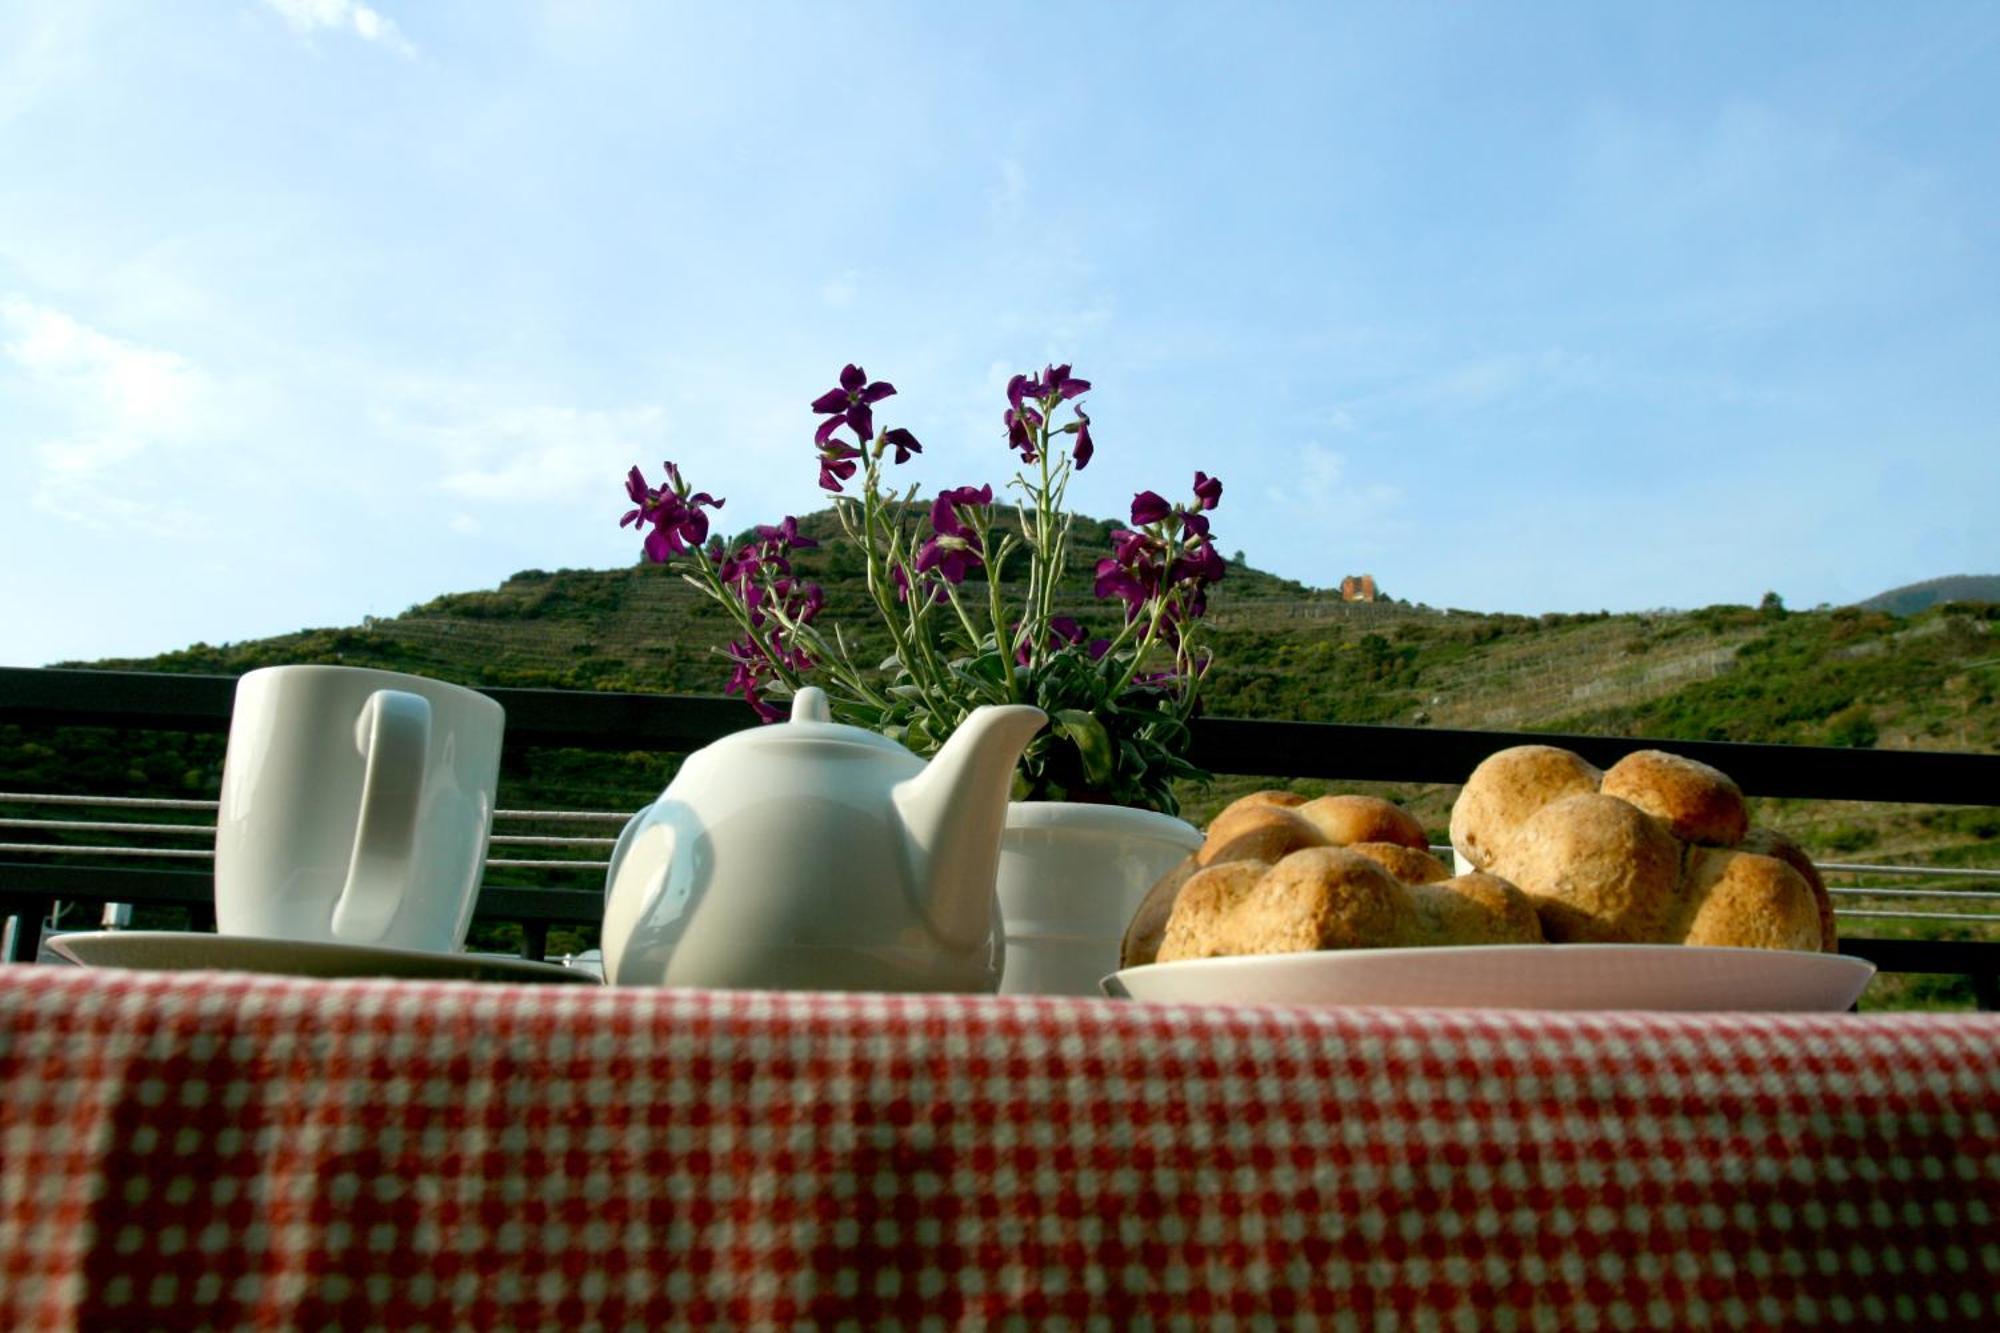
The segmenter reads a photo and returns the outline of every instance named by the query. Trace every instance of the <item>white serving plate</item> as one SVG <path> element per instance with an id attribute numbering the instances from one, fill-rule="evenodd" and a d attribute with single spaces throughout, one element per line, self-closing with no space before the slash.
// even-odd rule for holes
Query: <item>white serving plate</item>
<path id="1" fill-rule="evenodd" d="M 1352 950 L 1185 960 L 1127 968 L 1103 979 L 1105 994 L 1147 1001 L 1572 1010 L 1731 1011 L 1845 1011 L 1853 1005 L 1876 970 L 1872 963 L 1846 956 L 1791 951 L 1675 945 L 1543 944 Z"/>
<path id="2" fill-rule="evenodd" d="M 528 960 L 481 954 L 445 954 L 379 947 L 188 932 L 118 931 L 62 934 L 47 941 L 48 950 L 82 966 L 171 971 L 198 970 L 237 971 L 329 979 L 376 978 L 427 980 L 464 980 L 517 983 L 598 984 L 599 979 L 588 971 Z"/>

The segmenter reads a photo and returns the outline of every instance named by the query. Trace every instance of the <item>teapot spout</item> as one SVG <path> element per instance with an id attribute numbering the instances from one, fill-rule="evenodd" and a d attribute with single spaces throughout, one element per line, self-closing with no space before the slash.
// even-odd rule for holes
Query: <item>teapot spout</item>
<path id="1" fill-rule="evenodd" d="M 1027 705 L 1001 705 L 976 708 L 920 774 L 896 787 L 894 795 L 905 829 L 917 887 L 926 896 L 925 915 L 934 930 L 955 948 L 975 947 L 996 928 L 994 886 L 1014 767 L 1029 741 L 1048 719 L 1041 709 Z"/>

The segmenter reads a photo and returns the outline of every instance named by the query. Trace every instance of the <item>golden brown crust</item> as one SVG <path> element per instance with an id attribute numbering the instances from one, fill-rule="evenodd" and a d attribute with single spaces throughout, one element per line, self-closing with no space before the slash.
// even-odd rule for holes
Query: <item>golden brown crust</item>
<path id="1" fill-rule="evenodd" d="M 1617 798 L 1590 793 L 1569 796 L 1539 808 L 1503 846 L 1491 870 L 1525 891 L 1536 908 L 1546 937 L 1553 942 L 1637 943 L 1669 942 L 1670 916 L 1680 873 L 1681 845 L 1659 821 Z"/>
<path id="2" fill-rule="evenodd" d="M 1544 745 L 1526 745 L 1500 750 L 1480 763 L 1467 780 L 1454 804 L 1450 824 L 1450 842 L 1465 862 L 1481 870 L 1492 870 L 1507 844 L 1535 813 L 1556 800 L 1597 791 L 1601 773 L 1571 751 Z"/>
<path id="3" fill-rule="evenodd" d="M 1266 789 L 1250 793 L 1232 802 L 1219 813 L 1218 818 L 1240 808 L 1262 805 L 1268 805 L 1286 808 L 1294 808 L 1305 803 L 1308 798 L 1300 794 L 1289 791 L 1276 789 Z"/>
<path id="4" fill-rule="evenodd" d="M 1407 889 L 1418 917 L 1417 944 L 1434 945 L 1541 943 L 1546 940 L 1534 905 L 1518 887 L 1499 877 L 1481 872 L 1474 872 L 1436 882 L 1410 885 Z"/>
<path id="5" fill-rule="evenodd" d="M 1734 846 L 1741 842 L 1750 824 L 1741 789 L 1727 775 L 1704 763 L 1659 750 L 1642 750 L 1627 754 L 1603 774 L 1600 792 L 1627 801 L 1666 823 L 1672 833 L 1682 840 L 1708 846 Z"/>
<path id="6" fill-rule="evenodd" d="M 1823 879 L 1811 858 L 1796 842 L 1775 830 L 1752 828 L 1746 834 L 1738 850 L 1776 858 L 1785 863 L 1801 876 L 1813 896 L 1820 923 L 1819 948 L 1821 952 L 1838 953 L 1837 925 L 1832 902 Z"/>
<path id="7" fill-rule="evenodd" d="M 1398 883 L 1378 862 L 1350 849 L 1326 847 L 1300 850 L 1273 865 L 1249 860 L 1202 868 L 1181 888 L 1156 956 L 1157 961 L 1339 949 L 1465 944 L 1541 942 L 1543 935 L 1533 906 L 1517 887 L 1490 875 L 1475 874 L 1419 885 Z"/>
<path id="8" fill-rule="evenodd" d="M 1375 861 L 1386 869 L 1397 879 L 1406 884 L 1434 883 L 1451 878 L 1451 870 L 1427 850 L 1417 850 L 1401 844 L 1382 842 L 1360 842 L 1347 849 Z"/>
<path id="9" fill-rule="evenodd" d="M 1197 857 L 1191 854 L 1157 881 L 1148 892 L 1129 923 L 1121 945 L 1121 967 L 1145 965 L 1154 961 L 1180 889 L 1201 867 Z"/>
<path id="10" fill-rule="evenodd" d="M 1343 847 L 1368 842 L 1390 843 L 1421 851 L 1428 849 L 1428 839 L 1422 826 L 1408 813 L 1389 801 L 1366 795 L 1329 795 L 1307 802 L 1297 809 L 1296 814 L 1314 827 L 1330 845 Z"/>
<path id="11" fill-rule="evenodd" d="M 1413 912 L 1401 887 L 1377 864 L 1343 849 L 1321 847 L 1297 851 L 1275 865 L 1245 861 L 1207 867 L 1190 879 L 1180 893 L 1156 959 L 1161 962 L 1192 958 L 1298 952 L 1327 948 L 1363 947 L 1400 942 L 1408 933 Z"/>
<path id="12" fill-rule="evenodd" d="M 1272 804 L 1244 804 L 1240 802 L 1223 811 L 1210 825 L 1204 844 L 1195 855 L 1203 866 L 1248 859 L 1274 862 L 1292 851 L 1324 844 L 1326 840 L 1315 827 L 1292 810 Z"/>
<path id="13" fill-rule="evenodd" d="M 1676 936 L 1686 944 L 1818 951 L 1822 929 L 1817 904 L 1806 880 L 1788 864 L 1775 857 L 1727 849 L 1692 848 L 1683 882 Z"/>
<path id="14" fill-rule="evenodd" d="M 1244 933 L 1232 928 L 1241 908 L 1270 865 L 1259 861 L 1236 861 L 1205 867 L 1189 878 L 1178 895 L 1154 961 L 1162 962 L 1254 951 L 1236 946 Z"/>

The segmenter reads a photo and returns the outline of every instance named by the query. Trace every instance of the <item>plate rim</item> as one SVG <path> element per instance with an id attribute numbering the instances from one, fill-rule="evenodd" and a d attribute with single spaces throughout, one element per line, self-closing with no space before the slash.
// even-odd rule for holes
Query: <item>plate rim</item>
<path id="1" fill-rule="evenodd" d="M 199 931 L 147 930 L 102 930 L 69 932 L 47 938 L 46 947 L 78 967 L 97 969 L 190 971 L 233 970 L 262 975 L 324 980 L 410 979 L 415 980 L 481 980 L 474 976 L 399 977 L 392 973 L 374 979 L 363 974 L 326 976 L 304 971 L 276 971 L 266 968 L 191 965 L 152 970 L 129 964 L 85 960 L 64 947 L 66 942 L 80 938 L 94 942 L 112 940 L 157 941 L 187 948 L 228 948 L 239 941 L 245 946 L 332 953 L 360 960 L 373 959 L 392 964 L 399 962 L 420 965 L 428 969 L 460 969 L 468 974 L 479 969 L 514 973 L 524 980 L 553 981 L 559 976 L 573 984 L 603 984 L 586 972 L 545 961 L 458 951 L 443 953 L 381 945 L 369 945 Z"/>
<path id="2" fill-rule="evenodd" d="M 1696 956 L 1782 956 L 1787 966 L 1846 972 L 1857 985 L 1855 1001 L 1880 969 L 1871 960 L 1839 953 L 1730 946 L 1613 942 L 1584 942 L 1569 944 L 1542 942 L 1304 950 L 1285 953 L 1228 955 L 1142 964 L 1112 971 L 1100 980 L 1100 991 L 1109 998 L 1145 1003 L 1269 1005 L 1309 1007 L 1358 1007 L 1355 1001 L 1254 998 L 1239 999 L 1143 997 L 1132 992 L 1127 981 L 1171 974 L 1188 975 L 1220 967 L 1267 966 L 1301 969 L 1333 959 L 1360 966 L 1421 956 L 1558 952 L 1563 955 L 1624 953 L 1677 958 Z M 1527 1008 L 1555 1013 L 1559 1009 L 1545 1005 L 1524 1006 L 1503 1000 L 1485 1006 L 1443 1005 L 1452 1008 Z M 1653 1012 L 1722 1012 L 1715 1009 L 1663 1009 L 1641 1006 Z M 1822 1007 L 1791 1012 L 1836 1012 Z M 1402 1007 L 1439 1007 L 1405 1003 Z"/>
<path id="3" fill-rule="evenodd" d="M 1878 969 L 1872 961 L 1852 955 L 1804 950 L 1640 942 L 1579 942 L 1575 943 L 1519 942 L 1511 943 L 1302 950 L 1280 953 L 1224 955 L 1141 964 L 1120 968 L 1109 974 L 1113 976 L 1161 968 L 1192 968 L 1212 964 L 1268 963 L 1280 960 L 1322 959 L 1332 957 L 1347 959 L 1471 953 L 1494 954 L 1527 951 L 1572 953 L 1607 952 L 1659 953 L 1663 956 L 1716 955 L 1751 955 L 1824 960 L 1866 968 L 1871 974 Z"/>

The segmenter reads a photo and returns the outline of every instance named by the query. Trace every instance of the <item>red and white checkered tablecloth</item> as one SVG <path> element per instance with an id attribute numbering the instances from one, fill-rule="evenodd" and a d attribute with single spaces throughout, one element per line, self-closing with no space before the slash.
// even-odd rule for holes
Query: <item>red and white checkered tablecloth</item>
<path id="1" fill-rule="evenodd" d="M 1514 1012 L 1157 1007 L 1128 1003 L 344 982 L 14 967 L 0 972 L 0 1325 L 453 1328 L 1506 1328 L 2000 1326 L 2000 1016 L 1555 1015 Z"/>

